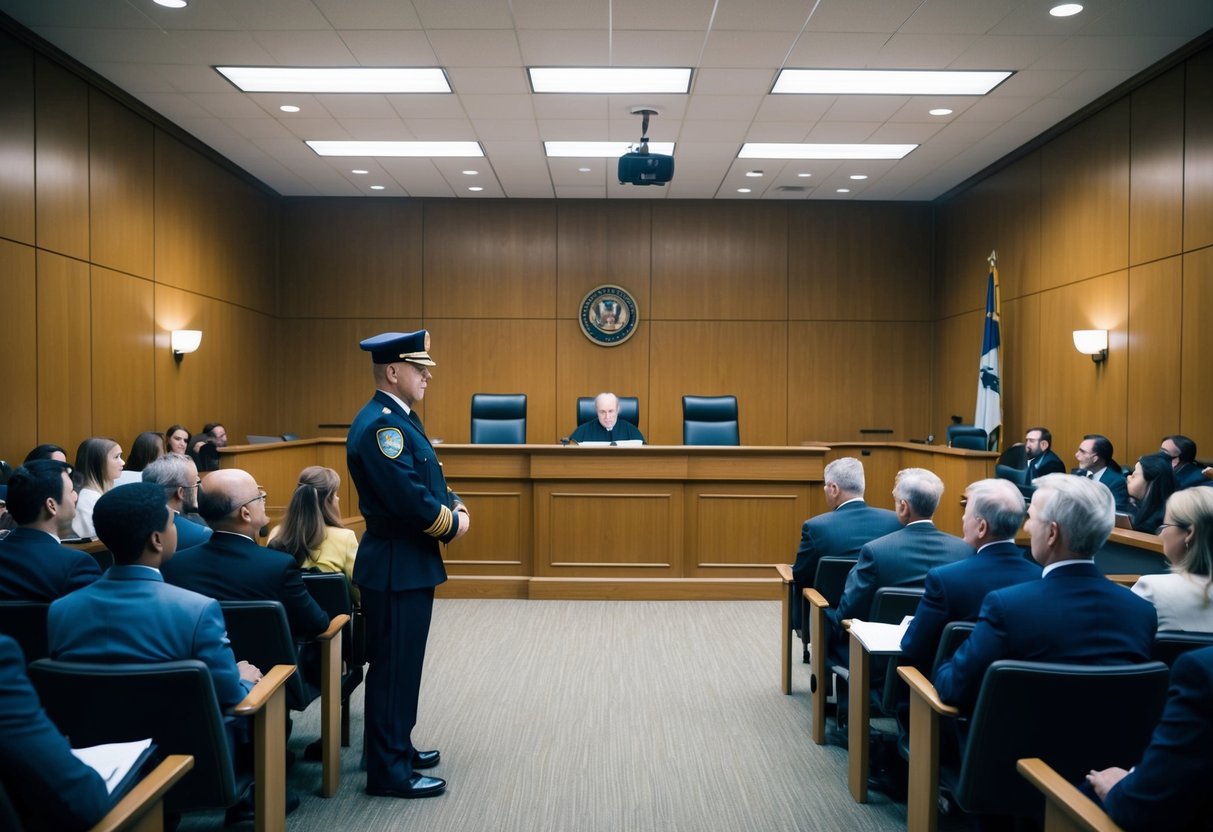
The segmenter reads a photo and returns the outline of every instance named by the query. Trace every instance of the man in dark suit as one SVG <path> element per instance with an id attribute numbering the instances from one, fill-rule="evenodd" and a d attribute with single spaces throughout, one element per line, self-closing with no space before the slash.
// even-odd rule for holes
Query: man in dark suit
<path id="1" fill-rule="evenodd" d="M 1025 479 L 1025 485 L 1030 485 L 1035 478 L 1053 473 L 1064 473 L 1066 469 L 1062 461 L 1051 449 L 1052 437 L 1051 432 L 1045 427 L 1033 427 L 1026 432 L 1024 446 L 1027 463 Z"/>
<path id="2" fill-rule="evenodd" d="M 1213 647 L 1185 653 L 1176 661 L 1172 670 L 1169 696 L 1160 721 L 1140 762 L 1130 771 L 1116 767 L 1089 773 L 1087 778 L 1111 819 L 1125 830 L 1190 830 L 1209 827 L 1213 814 L 1213 799 L 1208 788 L 1213 770 Z"/>
<path id="3" fill-rule="evenodd" d="M 982 605 L 974 632 L 952 659 L 939 668 L 934 683 L 941 699 L 968 712 L 974 707 L 986 669 L 998 659 L 1109 665 L 1148 661 L 1158 621 L 1153 605 L 1103 577 L 1091 559 L 1106 540 L 1114 525 L 1114 504 L 1109 490 L 1086 479 L 1058 473 L 1041 478 L 1029 509 L 1028 525 L 1033 558 L 1044 567 L 1043 578 L 990 592 Z"/>
<path id="4" fill-rule="evenodd" d="M 843 620 L 852 618 L 865 619 L 869 616 L 872 602 L 877 590 L 883 587 L 921 587 L 930 569 L 973 555 L 973 548 L 966 542 L 935 527 L 932 519 L 944 490 L 944 483 L 933 472 L 920 468 L 908 468 L 898 472 L 893 491 L 896 516 L 905 527 L 861 546 L 859 559 L 849 575 L 838 608 L 827 610 L 833 633 L 833 655 L 844 665 L 848 659 L 848 643 L 840 624 Z"/>
<path id="5" fill-rule="evenodd" d="M 259 546 L 254 539 L 267 522 L 264 493 L 251 475 L 241 469 L 223 469 L 209 474 L 200 488 L 199 512 L 214 530 L 211 539 L 205 543 L 180 552 L 161 569 L 167 582 L 218 600 L 275 600 L 283 603 L 292 634 L 300 641 L 312 639 L 327 629 L 330 620 L 307 591 L 294 558 L 283 552 Z"/>
<path id="6" fill-rule="evenodd" d="M 1162 438 L 1160 451 L 1171 459 L 1178 490 L 1201 485 L 1213 485 L 1213 481 L 1206 477 L 1201 466 L 1196 463 L 1197 446 L 1193 440 L 1183 435 L 1172 435 Z"/>
<path id="7" fill-rule="evenodd" d="M 185 514 L 196 514 L 198 489 L 201 483 L 195 461 L 183 454 L 168 453 L 162 456 L 147 465 L 142 472 L 142 481 L 155 483 L 164 489 L 168 506 L 173 514 L 178 534 L 178 549 L 184 550 L 203 543 L 210 539 L 212 531 L 209 527 L 188 519 Z"/>
<path id="8" fill-rule="evenodd" d="M 413 408 L 422 400 L 430 378 L 429 333 L 424 330 L 411 333 L 387 333 L 361 341 L 360 348 L 371 353 L 377 390 L 355 418 L 347 438 L 347 462 L 366 524 L 353 577 L 360 588 L 367 625 L 369 669 L 365 696 L 367 794 L 409 798 L 437 795 L 445 789 L 446 781 L 417 773 L 439 763 L 439 751 L 418 751 L 412 739 L 435 587 L 446 579 L 440 546 L 464 535 L 471 526 L 466 506 L 447 486 L 436 454 Z"/>
<path id="9" fill-rule="evenodd" d="M 1040 578 L 1041 566 L 1025 558 L 1023 552 L 1014 542 L 1014 536 L 1022 526 L 1025 514 L 1025 502 L 1017 487 L 1008 481 L 999 479 L 985 479 L 971 484 L 966 491 L 967 502 L 962 522 L 965 542 L 978 551 L 974 556 L 929 570 L 926 577 L 924 595 L 902 640 L 902 663 L 912 665 L 929 675 L 944 627 L 951 621 L 976 621 L 984 598 L 992 590 Z"/>
<path id="10" fill-rule="evenodd" d="M 89 554 L 60 545 L 59 536 L 60 529 L 68 528 L 75 514 L 76 494 L 71 479 L 69 466 L 61 462 L 49 460 L 35 460 L 15 470 L 9 481 L 8 509 L 18 526 L 0 541 L 0 600 L 51 601 L 89 584 L 101 577 L 101 571 L 97 563 Z"/>
<path id="11" fill-rule="evenodd" d="M 1113 457 L 1114 451 L 1113 445 L 1107 437 L 1099 434 L 1087 434 L 1083 439 L 1075 455 L 1079 468 L 1073 473 L 1099 482 L 1107 488 L 1113 495 L 1116 512 L 1126 513 L 1131 510 L 1126 479 Z"/>
<path id="12" fill-rule="evenodd" d="M 818 562 L 824 556 L 857 558 L 863 544 L 902 528 L 897 515 L 890 510 L 868 506 L 864 501 L 865 475 L 861 461 L 852 457 L 842 457 L 825 466 L 823 487 L 828 511 L 803 522 L 801 541 L 792 570 L 795 583 L 792 617 L 793 627 L 799 627 L 802 605 L 799 601 L 805 588 L 814 586 Z"/>

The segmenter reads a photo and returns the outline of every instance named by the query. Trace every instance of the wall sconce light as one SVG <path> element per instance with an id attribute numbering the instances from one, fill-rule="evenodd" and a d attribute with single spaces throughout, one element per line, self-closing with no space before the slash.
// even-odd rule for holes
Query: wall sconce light
<path id="1" fill-rule="evenodd" d="M 171 334 L 171 347 L 176 362 L 181 363 L 184 354 L 197 351 L 203 334 L 200 330 L 173 330 Z"/>
<path id="2" fill-rule="evenodd" d="M 1098 364 L 1106 360 L 1108 351 L 1108 334 L 1106 330 L 1074 330 L 1073 335 L 1073 340 L 1076 350 L 1085 355 L 1090 355 L 1094 363 Z"/>

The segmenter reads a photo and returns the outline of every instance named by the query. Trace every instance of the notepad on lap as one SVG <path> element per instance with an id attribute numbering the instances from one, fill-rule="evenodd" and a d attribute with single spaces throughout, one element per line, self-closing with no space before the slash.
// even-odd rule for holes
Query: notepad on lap
<path id="1" fill-rule="evenodd" d="M 153 742 L 151 738 L 137 741 L 105 744 L 71 750 L 75 756 L 96 771 L 105 780 L 107 789 L 110 794 L 116 796 L 125 792 L 138 777 L 143 765 L 150 757 L 153 751 Z"/>

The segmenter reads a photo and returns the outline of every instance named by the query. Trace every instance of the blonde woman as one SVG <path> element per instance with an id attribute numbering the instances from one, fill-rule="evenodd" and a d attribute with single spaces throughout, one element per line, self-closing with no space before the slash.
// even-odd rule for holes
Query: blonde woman
<path id="1" fill-rule="evenodd" d="M 123 472 L 122 448 L 112 438 L 92 437 L 83 441 L 76 453 L 75 471 L 82 479 L 82 486 L 79 490 L 76 515 L 72 522 L 72 532 L 79 538 L 95 538 L 96 534 L 93 524 L 93 508 L 103 493 L 111 489 Z"/>
<path id="2" fill-rule="evenodd" d="M 340 478 L 334 470 L 321 466 L 309 466 L 301 472 L 298 484 L 291 498 L 281 524 L 271 532 L 267 546 L 286 552 L 294 557 L 301 569 L 315 569 L 321 572 L 339 572 L 344 574 L 349 582 L 352 600 L 357 603 L 359 599 L 358 591 L 353 582 L 353 573 L 358 544 L 355 533 L 341 525 L 339 495 Z"/>
<path id="3" fill-rule="evenodd" d="M 1213 632 L 1213 487 L 1195 487 L 1175 492 L 1168 500 L 1162 524 L 1158 533 L 1171 568 L 1168 574 L 1143 575 L 1133 587 L 1133 591 L 1154 604 L 1158 614 L 1158 629 Z"/>

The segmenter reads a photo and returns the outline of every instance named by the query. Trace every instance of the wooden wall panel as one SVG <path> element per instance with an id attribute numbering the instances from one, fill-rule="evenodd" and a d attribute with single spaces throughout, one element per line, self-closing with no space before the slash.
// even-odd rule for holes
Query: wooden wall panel
<path id="1" fill-rule="evenodd" d="M 909 437 L 899 436 L 895 439 L 920 438 L 932 433 L 937 443 L 946 444 L 946 430 L 953 416 L 960 416 L 962 424 L 972 424 L 975 416 L 978 369 L 984 331 L 984 311 L 975 311 L 935 322 L 934 332 L 935 344 L 934 351 L 935 359 L 932 369 L 933 401 L 932 418 L 927 430 Z"/>
<path id="2" fill-rule="evenodd" d="M 1046 368 L 1042 354 L 1040 332 L 1040 315 L 1041 295 L 1035 294 L 1008 301 L 1004 299 L 1001 325 L 1002 351 L 1000 357 L 1002 364 L 1002 401 L 1004 413 L 1003 448 L 1022 441 L 1027 430 L 1040 423 L 1043 396 L 1054 398 L 1059 394 Z"/>
<path id="3" fill-rule="evenodd" d="M 556 362 L 555 320 L 426 320 L 425 324 L 432 337 L 431 354 L 438 366 L 433 370 L 434 378 L 426 394 L 423 418 L 428 436 L 461 444 L 470 441 L 470 404 L 473 393 L 527 393 L 527 439 L 529 443 L 551 444 L 556 442 L 568 418 L 557 421 L 555 394 Z"/>
<path id="4" fill-rule="evenodd" d="M 5 405 L 0 407 L 0 458 L 17 466 L 31 447 L 38 444 L 37 401 L 38 384 L 36 263 L 35 250 L 31 247 L 0 239 L 0 293 L 4 306 L 4 356 L 0 363 L 0 390 L 4 391 Z"/>
<path id="5" fill-rule="evenodd" d="M 161 425 L 154 419 L 154 353 L 155 349 L 154 284 L 150 281 L 94 266 L 91 271 L 92 296 L 91 319 L 93 393 L 93 429 L 97 434 L 114 437 L 128 453 L 134 438 L 140 432 L 150 430 L 164 431 L 168 423 Z"/>
<path id="6" fill-rule="evenodd" d="M 39 247 L 80 259 L 89 257 L 89 223 L 88 88 L 84 81 L 39 55 L 35 62 L 36 118 L 37 143 L 36 162 L 36 238 Z"/>
<path id="7" fill-rule="evenodd" d="M 387 314 L 420 316 L 422 309 L 422 210 L 420 201 L 399 199 L 291 199 L 283 203 L 279 315 L 285 318 L 325 318 L 380 317 Z M 345 290 L 352 284 L 358 291 Z"/>
<path id="8" fill-rule="evenodd" d="M 867 435 L 873 441 L 891 441 L 925 437 L 930 430 L 927 418 L 931 406 L 930 385 L 931 325 L 924 322 L 790 322 L 788 326 L 787 439 L 772 444 L 799 444 L 806 441 L 855 441 L 864 437 L 861 428 L 890 428 L 893 434 Z M 755 374 L 764 377 L 777 371 L 754 363 Z M 760 412 L 765 416 L 776 404 L 760 405 Z M 745 435 L 743 422 L 743 442 L 752 443 Z"/>
<path id="9" fill-rule="evenodd" d="M 424 268 L 423 315 L 428 318 L 549 318 L 555 315 L 556 283 L 556 212 L 554 202 L 504 201 L 434 202 L 426 203 L 424 227 Z"/>
<path id="10" fill-rule="evenodd" d="M 35 232 L 35 132 L 34 59 L 32 51 L 19 44 L 8 35 L 0 31 L 0 88 L 5 92 L 0 97 L 0 237 L 33 244 Z"/>
<path id="11" fill-rule="evenodd" d="M 1053 287 L 1126 268 L 1128 259 L 1129 190 L 1129 99 L 1125 98 L 1111 105 L 1042 148 L 1042 275 L 1046 286 Z"/>
<path id="12" fill-rule="evenodd" d="M 1131 95 L 1130 194 L 1130 264 L 1138 264 L 1177 254 L 1181 251 L 1183 231 L 1184 100 L 1184 68 L 1180 65 Z"/>
<path id="13" fill-rule="evenodd" d="M 89 97 L 89 222 L 91 257 L 93 263 L 149 279 L 153 276 L 154 225 L 153 221 L 154 173 L 153 129 L 151 124 L 96 89 L 91 89 Z"/>
<path id="14" fill-rule="evenodd" d="M 649 377 L 650 357 L 650 322 L 642 320 L 641 325 L 627 342 L 611 347 L 602 347 L 587 339 L 576 321 L 556 320 L 556 367 L 555 422 L 559 436 L 568 436 L 576 427 L 576 399 L 580 396 L 594 396 L 607 390 L 621 396 L 637 396 L 640 404 L 640 430 L 647 438 L 651 404 Z"/>
<path id="15" fill-rule="evenodd" d="M 1127 438 L 1126 408 L 1129 355 L 1127 347 L 1128 301 L 1128 273 L 1122 271 L 1067 286 L 1045 293 L 1041 300 L 1040 340 L 1042 355 L 1047 357 L 1043 367 L 1045 388 L 1038 423 L 1048 426 L 1054 435 L 1055 451 L 1067 462 L 1084 434 L 1099 433 L 1108 436 L 1117 451 L 1117 459 L 1123 461 Z M 1072 334 L 1074 329 L 1107 329 L 1109 333 L 1109 358 L 1098 366 L 1074 349 Z"/>
<path id="16" fill-rule="evenodd" d="M 652 320 L 785 320 L 787 316 L 788 283 L 787 212 L 786 205 L 724 202 L 663 202 L 653 205 L 652 270 Z"/>
<path id="17" fill-rule="evenodd" d="M 91 303 L 89 268 L 85 263 L 50 252 L 39 251 L 37 255 L 37 369 L 39 381 L 37 403 L 39 441 L 60 444 L 73 455 L 78 444 L 93 434 L 92 420 Z"/>
<path id="18" fill-rule="evenodd" d="M 1182 297 L 1182 257 L 1173 257 L 1131 269 L 1129 275 L 1127 418 L 1128 432 L 1125 451 L 1121 456 L 1123 463 L 1130 465 L 1141 454 L 1155 451 L 1162 436 L 1179 432 L 1181 345 L 1178 305 Z"/>
<path id="19" fill-rule="evenodd" d="M 651 444 L 682 444 L 682 395 L 736 395 L 738 400 L 741 445 L 787 445 L 788 355 L 788 325 L 784 322 L 725 321 L 654 321 L 651 327 L 649 417 L 647 439 Z"/>
<path id="20" fill-rule="evenodd" d="M 788 206 L 788 317 L 793 320 L 930 320 L 934 314 L 931 304 L 931 249 L 924 243 L 932 238 L 933 218 L 929 206 L 912 203 L 796 203 Z"/>
<path id="21" fill-rule="evenodd" d="M 637 304 L 641 320 L 645 322 L 652 313 L 650 283 L 652 218 L 651 205 L 629 202 L 557 202 L 557 317 L 577 319 L 581 303 L 586 294 L 598 286 L 609 283 L 619 285 L 629 291 Z"/>
<path id="22" fill-rule="evenodd" d="M 1213 328 L 1208 324 L 1213 318 L 1213 246 L 1186 255 L 1183 260 L 1182 345 L 1182 356 L 1180 368 L 1181 397 L 1180 410 L 1180 432 L 1195 439 L 1202 458 L 1208 458 L 1213 441 L 1213 393 L 1209 381 L 1213 376 Z M 1173 377 L 1174 368 L 1167 378 Z"/>
<path id="23" fill-rule="evenodd" d="M 1186 63 L 1186 87 L 1184 165 L 1184 250 L 1189 251 L 1213 244 L 1213 106 L 1209 100 L 1213 86 L 1213 49 L 1207 49 Z"/>

